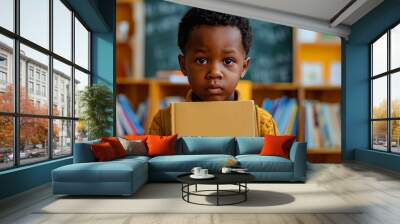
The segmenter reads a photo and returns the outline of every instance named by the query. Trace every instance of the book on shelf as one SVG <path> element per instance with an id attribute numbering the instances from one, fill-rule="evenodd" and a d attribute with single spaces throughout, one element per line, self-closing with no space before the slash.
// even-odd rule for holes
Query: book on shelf
<path id="1" fill-rule="evenodd" d="M 272 100 L 267 98 L 263 101 L 262 105 L 263 109 L 269 112 L 273 117 L 276 124 L 281 135 L 297 135 L 298 117 L 298 107 L 297 100 L 293 98 L 289 98 L 285 96 L 274 100 Z"/>
<path id="2" fill-rule="evenodd" d="M 341 143 L 340 122 L 340 114 L 339 103 L 324 103 L 316 101 L 308 100 L 304 101 L 305 113 L 305 138 L 307 142 L 309 148 L 322 148 L 335 149 L 339 148 Z"/>
<path id="3" fill-rule="evenodd" d="M 144 134 L 144 130 L 142 125 L 138 118 L 137 114 L 135 113 L 133 108 L 128 101 L 125 95 L 121 94 L 118 97 L 116 105 L 117 113 L 117 120 L 119 128 L 117 128 L 117 132 L 118 136 L 131 135 L 142 135 Z"/>
<path id="4" fill-rule="evenodd" d="M 137 117 L 141 126 L 144 127 L 147 119 L 148 109 L 149 101 L 148 99 L 144 101 L 139 103 L 138 108 L 136 113 L 137 115 Z"/>
<path id="5" fill-rule="evenodd" d="M 134 127 L 132 122 L 130 122 L 128 118 L 124 112 L 121 105 L 119 101 L 116 102 L 117 122 L 117 136 L 121 136 L 121 137 L 127 134 L 134 135 L 136 134 L 136 131 Z"/>

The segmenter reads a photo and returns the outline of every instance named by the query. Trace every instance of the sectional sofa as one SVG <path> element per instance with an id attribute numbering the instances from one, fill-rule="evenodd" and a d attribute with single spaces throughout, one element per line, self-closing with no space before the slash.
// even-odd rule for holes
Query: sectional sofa
<path id="1" fill-rule="evenodd" d="M 208 169 L 212 172 L 218 172 L 230 160 L 235 159 L 241 168 L 245 168 L 256 177 L 256 181 L 263 182 L 306 182 L 306 142 L 295 142 L 292 146 L 290 152 L 290 159 L 273 156 L 262 156 L 258 155 L 263 145 L 264 138 L 260 137 L 182 137 L 177 139 L 175 146 L 178 155 L 159 156 L 151 158 L 146 156 L 128 156 L 121 159 L 104 162 L 96 162 L 91 150 L 90 144 L 100 143 L 95 141 L 76 144 L 72 164 L 60 167 L 52 171 L 52 185 L 54 194 L 83 195 L 132 195 L 142 186 L 149 181 L 154 182 L 175 181 L 178 175 L 189 172 L 194 167 L 199 166 Z"/>

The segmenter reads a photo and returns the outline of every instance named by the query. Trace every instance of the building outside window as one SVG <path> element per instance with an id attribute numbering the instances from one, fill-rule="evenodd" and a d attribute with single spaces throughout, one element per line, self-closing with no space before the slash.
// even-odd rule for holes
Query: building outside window
<path id="1" fill-rule="evenodd" d="M 400 85 L 400 25 L 399 23 L 385 32 L 370 44 L 371 66 L 370 82 L 371 90 L 371 113 L 370 117 L 371 131 L 371 149 L 394 153 L 400 153 L 400 93 L 398 89 Z"/>
<path id="2" fill-rule="evenodd" d="M 29 72 L 28 70 L 29 78 L 29 79 L 33 80 L 34 78 L 34 70 L 32 66 L 29 66 Z"/>
<path id="3" fill-rule="evenodd" d="M 45 98 L 46 94 L 46 86 L 43 86 L 42 84 L 42 96 L 44 96 Z"/>
<path id="4" fill-rule="evenodd" d="M 40 70 L 37 69 L 36 72 L 36 80 L 39 81 L 40 81 Z"/>
<path id="5" fill-rule="evenodd" d="M 0 84 L 6 85 L 7 81 L 7 75 L 4 71 L 0 71 Z"/>
<path id="6" fill-rule="evenodd" d="M 7 82 L 7 56 L 3 54 L 0 54 L 0 91 L 4 92 L 6 90 Z"/>
<path id="7" fill-rule="evenodd" d="M 33 94 L 34 92 L 34 85 L 32 81 L 29 81 L 28 84 L 28 92 L 29 94 Z"/>
<path id="8" fill-rule="evenodd" d="M 90 32 L 82 21 L 76 17 L 75 12 L 62 0 L 37 0 L 33 1 L 19 1 L 19 7 L 8 13 L 14 21 L 19 21 L 15 30 L 4 31 L 0 28 L 0 83 L 12 86 L 9 90 L 0 91 L 0 99 L 8 99 L 0 101 L 0 122 L 2 126 L 0 135 L 0 165 L 0 170 L 8 169 L 61 157 L 72 155 L 74 142 L 87 139 L 85 126 L 79 123 L 79 113 L 67 106 L 76 104 L 79 100 L 79 92 L 91 83 L 81 80 L 90 80 Z M 17 77 L 19 81 L 19 89 L 14 82 L 14 68 L 19 64 Z M 62 105 L 57 105 L 57 98 L 62 94 Z M 13 90 L 20 91 L 19 98 L 15 99 Z M 13 1 L 7 1 L 1 4 L 11 4 L 9 8 L 14 8 Z M 52 88 L 50 90 L 50 78 L 54 78 Z M 31 132 L 41 133 L 32 138 Z M 18 112 L 14 112 L 14 104 L 19 108 Z M 58 83 L 61 79 L 64 83 L 62 88 Z M 14 56 L 19 59 L 18 63 L 13 60 Z M 77 88 L 65 88 L 66 85 Z M 50 105 L 51 99 L 53 99 L 53 105 Z M 16 128 L 18 133 L 12 132 Z M 76 55 L 73 61 L 72 55 Z M 18 13 L 13 12 L 18 9 Z"/>
<path id="9" fill-rule="evenodd" d="M 44 73 L 43 72 L 41 78 L 42 76 L 42 82 L 45 83 L 46 81 L 46 76 L 48 76 Z"/>

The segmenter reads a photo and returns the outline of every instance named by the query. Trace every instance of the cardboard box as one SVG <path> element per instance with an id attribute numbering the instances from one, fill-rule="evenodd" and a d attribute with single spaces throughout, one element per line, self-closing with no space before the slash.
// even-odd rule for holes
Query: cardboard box
<path id="1" fill-rule="evenodd" d="M 257 111 L 253 101 L 220 101 L 198 102 L 184 102 L 171 104 L 171 116 L 172 134 L 178 134 L 178 136 L 247 136 L 251 137 L 258 136 Z"/>

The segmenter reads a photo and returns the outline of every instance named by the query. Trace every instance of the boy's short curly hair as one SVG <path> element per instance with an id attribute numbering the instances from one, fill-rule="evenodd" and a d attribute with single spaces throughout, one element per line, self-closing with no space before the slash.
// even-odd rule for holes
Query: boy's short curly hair
<path id="1" fill-rule="evenodd" d="M 184 52 L 189 36 L 192 30 L 196 27 L 201 25 L 220 26 L 231 26 L 236 27 L 240 30 L 242 38 L 242 42 L 246 55 L 248 55 L 252 42 L 252 30 L 248 19 L 242 17 L 221 13 L 198 8 L 192 8 L 183 16 L 179 25 L 178 38 L 178 45 L 181 51 Z"/>

